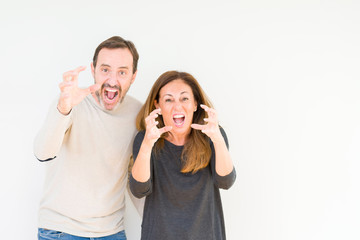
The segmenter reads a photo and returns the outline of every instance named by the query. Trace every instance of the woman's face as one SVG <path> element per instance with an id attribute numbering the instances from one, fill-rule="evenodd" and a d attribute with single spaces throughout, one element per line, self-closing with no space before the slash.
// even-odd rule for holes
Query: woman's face
<path id="1" fill-rule="evenodd" d="M 184 81 L 180 79 L 175 80 L 170 82 L 160 89 L 159 96 L 159 102 L 155 101 L 155 107 L 161 109 L 161 114 L 163 118 L 165 126 L 172 126 L 172 130 L 170 131 L 173 135 L 180 136 L 184 135 L 186 137 L 190 133 L 193 117 L 194 111 L 196 111 L 197 104 L 194 97 L 191 87 L 184 82 Z"/>

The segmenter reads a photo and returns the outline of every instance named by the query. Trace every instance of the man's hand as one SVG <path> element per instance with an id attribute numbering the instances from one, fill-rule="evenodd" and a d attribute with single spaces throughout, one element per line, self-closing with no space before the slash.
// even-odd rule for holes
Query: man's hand
<path id="1" fill-rule="evenodd" d="M 57 108 L 58 108 L 59 112 L 65 115 L 69 114 L 72 108 L 78 104 L 89 94 L 94 92 L 100 88 L 100 84 L 95 84 L 85 89 L 79 88 L 78 83 L 78 76 L 80 72 L 86 69 L 83 65 L 75 69 L 64 73 L 63 76 L 63 81 L 59 85 L 59 87 L 61 92 Z"/>

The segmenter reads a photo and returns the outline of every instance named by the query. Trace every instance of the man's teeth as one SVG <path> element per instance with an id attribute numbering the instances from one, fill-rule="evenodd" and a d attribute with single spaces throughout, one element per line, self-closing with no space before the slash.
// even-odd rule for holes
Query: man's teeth
<path id="1" fill-rule="evenodd" d="M 106 91 L 111 92 L 117 92 L 117 90 L 113 89 L 106 89 Z"/>

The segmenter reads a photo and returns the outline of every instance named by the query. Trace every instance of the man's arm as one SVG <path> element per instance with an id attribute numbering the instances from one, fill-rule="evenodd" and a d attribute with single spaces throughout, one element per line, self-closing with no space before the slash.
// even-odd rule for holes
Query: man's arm
<path id="1" fill-rule="evenodd" d="M 44 123 L 42 127 L 35 138 L 34 145 L 34 153 L 36 157 L 39 161 L 48 161 L 54 159 L 57 155 L 61 147 L 66 132 L 71 125 L 71 112 L 67 115 L 61 114 L 57 108 L 58 101 L 54 101 L 49 110 L 48 114 Z"/>
<path id="2" fill-rule="evenodd" d="M 86 67 L 81 66 L 73 70 L 63 73 L 63 81 L 59 84 L 60 94 L 58 101 L 51 106 L 46 120 L 44 124 L 35 139 L 34 146 L 34 153 L 39 161 L 48 161 L 54 159 L 58 153 L 63 142 L 65 134 L 71 125 L 72 108 L 78 104 L 89 94 L 100 88 L 99 84 L 95 84 L 85 89 L 78 88 L 78 76 L 80 72 L 85 70 Z"/>

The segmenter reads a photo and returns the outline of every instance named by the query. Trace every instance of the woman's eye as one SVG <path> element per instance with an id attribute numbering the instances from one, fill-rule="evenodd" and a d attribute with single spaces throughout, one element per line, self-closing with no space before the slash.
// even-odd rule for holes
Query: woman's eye
<path id="1" fill-rule="evenodd" d="M 165 99 L 165 102 L 171 102 L 173 100 L 169 99 Z"/>
<path id="2" fill-rule="evenodd" d="M 186 97 L 185 96 L 182 100 L 182 101 L 186 101 L 190 99 Z"/>

